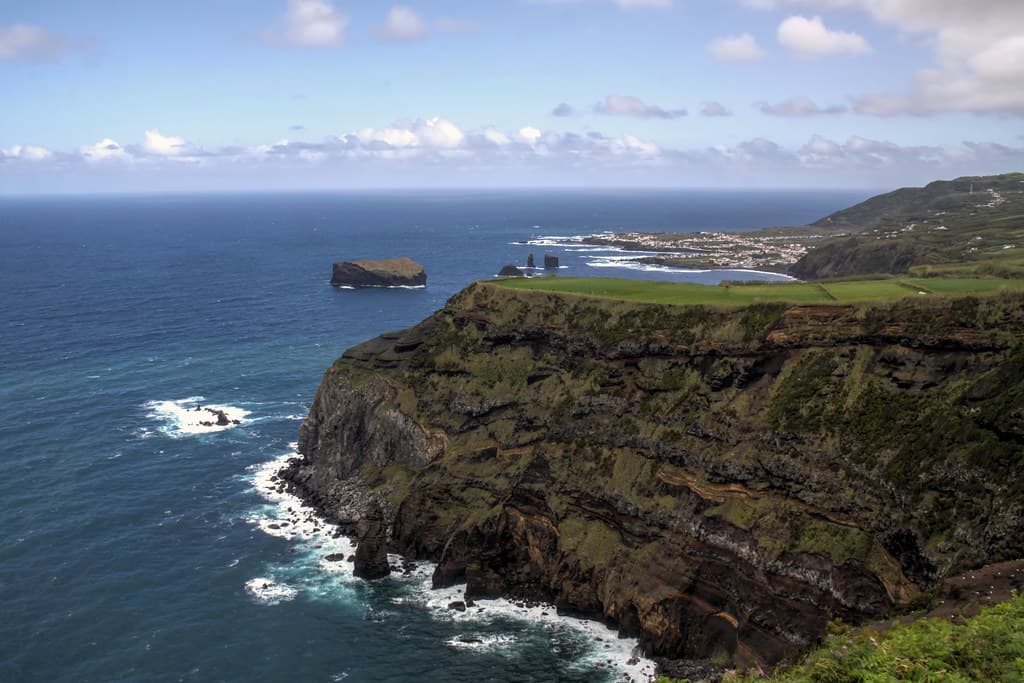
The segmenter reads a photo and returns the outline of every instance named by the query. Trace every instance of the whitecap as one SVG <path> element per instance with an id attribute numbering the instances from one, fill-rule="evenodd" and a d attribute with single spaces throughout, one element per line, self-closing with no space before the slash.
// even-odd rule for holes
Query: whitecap
<path id="1" fill-rule="evenodd" d="M 297 592 L 296 588 L 277 582 L 271 578 L 257 577 L 246 582 L 245 587 L 246 592 L 257 602 L 266 605 L 274 605 L 295 599 Z"/>
<path id="2" fill-rule="evenodd" d="M 160 420 L 165 424 L 159 430 L 171 436 L 179 436 L 218 432 L 233 428 L 236 420 L 240 423 L 251 412 L 235 406 L 209 404 L 204 406 L 202 396 L 194 396 L 177 400 L 151 401 L 144 405 L 148 410 L 147 417 Z M 224 414 L 230 423 L 226 425 L 217 425 L 218 411 Z"/>
<path id="3" fill-rule="evenodd" d="M 618 673 L 620 679 L 645 682 L 655 679 L 656 664 L 640 655 L 636 639 L 619 637 L 616 631 L 600 622 L 559 615 L 554 606 L 538 604 L 525 605 L 504 599 L 478 600 L 464 611 L 448 608 L 452 603 L 464 601 L 466 585 L 435 589 L 431 586 L 435 564 L 419 560 L 408 573 L 394 573 L 377 583 L 395 592 L 388 602 L 396 606 L 413 605 L 427 610 L 433 619 L 459 625 L 460 634 L 444 641 L 449 647 L 469 651 L 514 650 L 517 633 L 522 633 L 524 628 L 566 635 L 586 647 L 586 652 L 572 666 L 584 672 L 610 668 Z M 290 452 L 270 461 L 249 467 L 250 481 L 267 503 L 248 517 L 251 523 L 265 533 L 297 543 L 300 551 L 290 565 L 273 568 L 274 573 L 306 577 L 293 580 L 298 589 L 265 579 L 254 579 L 246 585 L 263 586 L 256 581 L 268 582 L 268 597 L 274 595 L 274 586 L 283 586 L 284 592 L 300 590 L 311 598 L 329 600 L 352 599 L 355 587 L 362 581 L 354 576 L 353 563 L 346 561 L 355 551 L 354 540 L 337 534 L 337 527 L 323 519 L 282 486 L 277 474 L 298 453 Z M 391 566 L 401 565 L 404 558 L 389 554 Z"/>

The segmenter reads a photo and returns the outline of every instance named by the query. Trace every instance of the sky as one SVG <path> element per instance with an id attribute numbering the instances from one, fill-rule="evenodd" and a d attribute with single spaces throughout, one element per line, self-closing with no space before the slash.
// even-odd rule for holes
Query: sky
<path id="1" fill-rule="evenodd" d="M 1015 0 L 409 0 L 406 4 L 348 0 L 4 0 L 0 5 L 0 194 L 123 192 L 563 187 L 891 188 L 958 176 L 1024 170 L 1024 1 Z"/>

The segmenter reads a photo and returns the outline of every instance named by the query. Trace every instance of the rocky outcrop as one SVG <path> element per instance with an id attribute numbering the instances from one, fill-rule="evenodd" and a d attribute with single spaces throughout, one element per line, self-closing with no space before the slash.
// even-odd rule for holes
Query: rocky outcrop
<path id="1" fill-rule="evenodd" d="M 387 529 L 383 511 L 378 502 L 374 501 L 369 506 L 358 527 L 357 544 L 354 561 L 354 575 L 363 579 L 374 580 L 388 576 L 391 571 L 387 555 L 388 546 Z"/>
<path id="2" fill-rule="evenodd" d="M 523 272 L 513 264 L 509 264 L 502 267 L 498 274 L 499 277 L 523 277 Z"/>
<path id="3" fill-rule="evenodd" d="M 544 269 L 559 269 L 559 260 L 558 256 L 553 255 L 549 254 L 544 254 Z"/>
<path id="4" fill-rule="evenodd" d="M 526 266 L 528 268 L 535 268 L 535 262 L 533 253 L 529 253 L 528 256 Z"/>
<path id="5" fill-rule="evenodd" d="M 333 265 L 331 284 L 344 287 L 379 287 L 422 286 L 426 285 L 426 276 L 423 266 L 406 257 L 382 260 L 367 260 L 340 262 Z"/>
<path id="6" fill-rule="evenodd" d="M 912 299 L 871 306 L 791 306 L 768 303 L 735 310 L 640 304 L 522 291 L 477 282 L 420 325 L 367 342 L 348 351 L 326 374 L 300 434 L 301 459 L 286 474 L 297 490 L 339 520 L 351 514 L 354 495 L 385 500 L 392 550 L 436 561 L 435 586 L 467 583 L 467 599 L 498 594 L 553 602 L 562 610 L 605 620 L 639 639 L 649 655 L 771 664 L 818 639 L 830 618 L 853 622 L 887 616 L 950 575 L 990 562 L 1024 557 L 1024 490 L 1017 477 L 1024 458 L 1024 296 L 1012 292 L 979 299 Z"/>

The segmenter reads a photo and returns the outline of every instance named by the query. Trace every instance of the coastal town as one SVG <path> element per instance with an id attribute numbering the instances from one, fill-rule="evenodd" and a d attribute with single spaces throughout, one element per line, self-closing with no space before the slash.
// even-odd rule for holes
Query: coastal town
<path id="1" fill-rule="evenodd" d="M 784 272 L 804 255 L 816 242 L 839 234 L 826 231 L 809 231 L 807 227 L 797 228 L 778 228 L 747 232 L 725 232 L 661 233 L 631 232 L 588 237 L 583 240 L 584 244 L 611 246 L 627 251 L 658 252 L 656 256 L 638 256 L 636 260 L 643 263 L 696 270 L 711 269 L 744 269 L 775 272 Z"/>

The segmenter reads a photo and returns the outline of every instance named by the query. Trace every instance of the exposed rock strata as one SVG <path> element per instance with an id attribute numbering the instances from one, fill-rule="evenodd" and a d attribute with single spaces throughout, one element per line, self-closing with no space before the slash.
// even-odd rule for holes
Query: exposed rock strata
<path id="1" fill-rule="evenodd" d="M 513 290 L 478 282 L 422 324 L 354 347 L 327 371 L 299 437 L 302 459 L 285 474 L 297 490 L 339 520 L 350 519 L 358 496 L 377 495 L 386 500 L 394 550 L 436 561 L 435 586 L 467 582 L 467 599 L 499 594 L 552 601 L 562 610 L 604 619 L 639 639 L 649 654 L 697 659 L 729 654 L 737 663 L 773 662 L 818 638 L 829 618 L 857 621 L 885 616 L 946 576 L 991 561 L 1024 557 L 1024 490 L 1017 476 L 1024 457 L 1024 298 L 1019 294 L 956 301 L 914 300 L 875 306 L 754 306 L 738 310 L 636 304 Z"/>
<path id="2" fill-rule="evenodd" d="M 422 286 L 426 285 L 426 276 L 423 266 L 406 257 L 393 259 L 338 262 L 333 265 L 331 284 L 336 286 L 351 287 L 381 287 Z"/>

